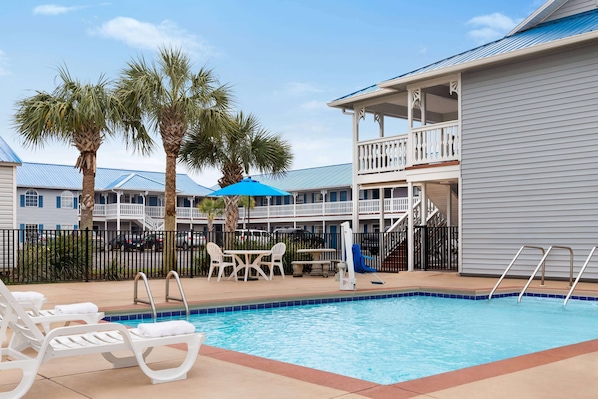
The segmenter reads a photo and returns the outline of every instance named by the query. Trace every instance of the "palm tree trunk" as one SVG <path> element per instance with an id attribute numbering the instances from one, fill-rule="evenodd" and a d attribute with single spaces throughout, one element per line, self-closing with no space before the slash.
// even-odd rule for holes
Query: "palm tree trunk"
<path id="1" fill-rule="evenodd" d="M 82 230 L 88 229 L 93 231 L 93 214 L 94 206 L 95 184 L 95 163 L 96 153 L 89 153 L 87 154 L 81 154 L 80 157 L 84 156 L 89 159 L 80 166 L 83 176 L 81 202 L 80 206 L 81 210 L 80 224 L 79 228 Z"/>
<path id="2" fill-rule="evenodd" d="M 163 271 L 165 275 L 171 270 L 176 270 L 176 234 L 174 233 L 176 230 L 176 167 L 177 155 L 167 151 L 166 156 L 165 196 L 164 230 L 172 234 L 165 234 L 165 240 L 163 254 Z"/>

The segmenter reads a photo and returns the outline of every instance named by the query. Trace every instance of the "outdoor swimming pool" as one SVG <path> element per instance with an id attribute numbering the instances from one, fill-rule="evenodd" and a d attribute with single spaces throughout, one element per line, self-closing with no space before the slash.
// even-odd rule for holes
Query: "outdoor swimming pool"
<path id="1" fill-rule="evenodd" d="M 194 315 L 190 319 L 207 337 L 205 344 L 384 384 L 396 383 L 584 341 L 598 338 L 598 301 L 571 301 L 563 308 L 563 299 L 524 297 L 519 305 L 516 297 L 494 298 L 490 301 L 457 299 L 426 296 L 408 296 L 406 297 L 285 307 Z M 137 326 L 139 319 L 121 323 Z"/>

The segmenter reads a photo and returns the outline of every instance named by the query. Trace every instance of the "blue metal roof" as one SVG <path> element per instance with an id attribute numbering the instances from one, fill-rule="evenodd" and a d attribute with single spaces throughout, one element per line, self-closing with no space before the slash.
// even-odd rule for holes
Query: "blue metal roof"
<path id="1" fill-rule="evenodd" d="M 348 188 L 352 186 L 352 164 L 342 164 L 294 170 L 287 172 L 285 176 L 276 178 L 269 174 L 251 175 L 252 178 L 262 183 L 288 192 L 321 189 Z M 216 185 L 215 189 L 219 188 Z"/>
<path id="2" fill-rule="evenodd" d="M 0 139 L 0 163 L 8 163 L 21 164 L 22 162 L 18 156 L 12 149 L 4 140 L 1 136 Z"/>
<path id="3" fill-rule="evenodd" d="M 598 30 L 598 9 L 539 24 L 530 29 L 512 35 L 447 58 L 415 70 L 384 81 L 382 83 L 401 78 L 413 76 L 423 73 L 442 69 L 507 53 L 530 48 L 540 45 L 596 31 Z M 339 98 L 335 101 L 348 98 L 373 91 L 373 86 L 364 89 Z"/>
<path id="4" fill-rule="evenodd" d="M 33 163 L 24 162 L 17 170 L 17 187 L 47 188 L 81 190 L 82 176 L 74 166 Z M 156 192 L 164 192 L 165 173 L 105 168 L 97 168 L 95 183 L 97 192 L 112 189 L 134 190 Z M 177 193 L 182 195 L 205 196 L 212 192 L 212 190 L 197 183 L 185 174 L 177 174 Z"/>
<path id="5" fill-rule="evenodd" d="M 597 9 L 537 25 L 533 28 L 481 46 L 457 55 L 448 58 L 394 78 L 389 80 L 418 74 L 464 63 L 524 49 L 543 44 L 591 32 L 598 30 L 598 9 Z"/>

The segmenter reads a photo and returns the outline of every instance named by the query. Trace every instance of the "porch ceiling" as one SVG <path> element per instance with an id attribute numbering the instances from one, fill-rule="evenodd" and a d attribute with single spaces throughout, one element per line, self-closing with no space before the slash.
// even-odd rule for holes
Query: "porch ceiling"
<path id="1" fill-rule="evenodd" d="M 407 119 L 408 115 L 408 94 L 406 90 L 401 92 L 397 92 L 391 96 L 386 95 L 376 98 L 371 98 L 361 101 L 356 101 L 350 105 L 356 108 L 365 107 L 366 112 L 373 114 L 377 113 L 392 117 L 403 119 Z M 445 120 L 444 115 L 457 113 L 457 95 L 449 93 L 448 85 L 437 85 L 439 86 L 428 87 L 423 90 L 426 95 L 426 103 L 427 117 L 429 122 L 441 122 Z M 420 120 L 420 109 L 414 108 L 414 119 Z"/>

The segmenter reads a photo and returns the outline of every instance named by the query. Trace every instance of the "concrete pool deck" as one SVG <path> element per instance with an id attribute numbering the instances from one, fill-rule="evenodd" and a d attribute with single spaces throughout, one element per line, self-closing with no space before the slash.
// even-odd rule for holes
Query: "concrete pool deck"
<path id="1" fill-rule="evenodd" d="M 147 399 L 170 397 L 182 398 L 228 398 L 263 399 L 276 398 L 319 399 L 342 398 L 350 399 L 369 398 L 463 399 L 534 398 L 595 398 L 598 394 L 598 340 L 596 340 L 392 385 L 382 385 L 202 345 L 197 362 L 184 381 L 155 385 L 136 367 L 114 370 L 99 354 L 47 361 L 41 368 L 36 381 L 25 399 L 94 399 L 140 397 Z M 305 276 L 301 278 L 275 276 L 273 281 L 209 281 L 204 278 L 185 278 L 180 280 L 191 307 L 209 307 L 226 304 L 267 302 L 281 299 L 360 295 L 387 291 L 422 290 L 483 295 L 488 294 L 498 278 L 460 277 L 454 273 L 432 272 L 403 272 L 398 274 L 379 274 L 387 282 L 383 285 L 371 284 L 372 276 L 357 275 L 357 291 L 340 291 L 334 277 L 325 278 Z M 52 308 L 55 304 L 92 301 L 108 314 L 148 312 L 148 305 L 133 305 L 134 282 L 129 281 L 10 286 L 10 290 L 35 290 L 43 293 L 50 299 L 44 308 Z M 151 365 L 170 364 L 183 357 L 179 349 L 167 347 L 153 352 L 149 358 Z M 150 280 L 152 295 L 159 309 L 183 306 L 178 302 L 165 302 L 165 280 Z M 542 288 L 535 279 L 529 291 L 567 295 L 569 282 L 548 280 Z M 505 279 L 500 287 L 500 292 L 519 292 L 527 281 L 518 279 Z M 20 378 L 14 372 L 1 372 L 0 392 L 10 389 Z M 598 296 L 598 284 L 579 283 L 575 295 Z M 177 284 L 170 282 L 170 296 L 178 296 Z M 146 298 L 145 287 L 139 281 L 139 297 Z"/>

